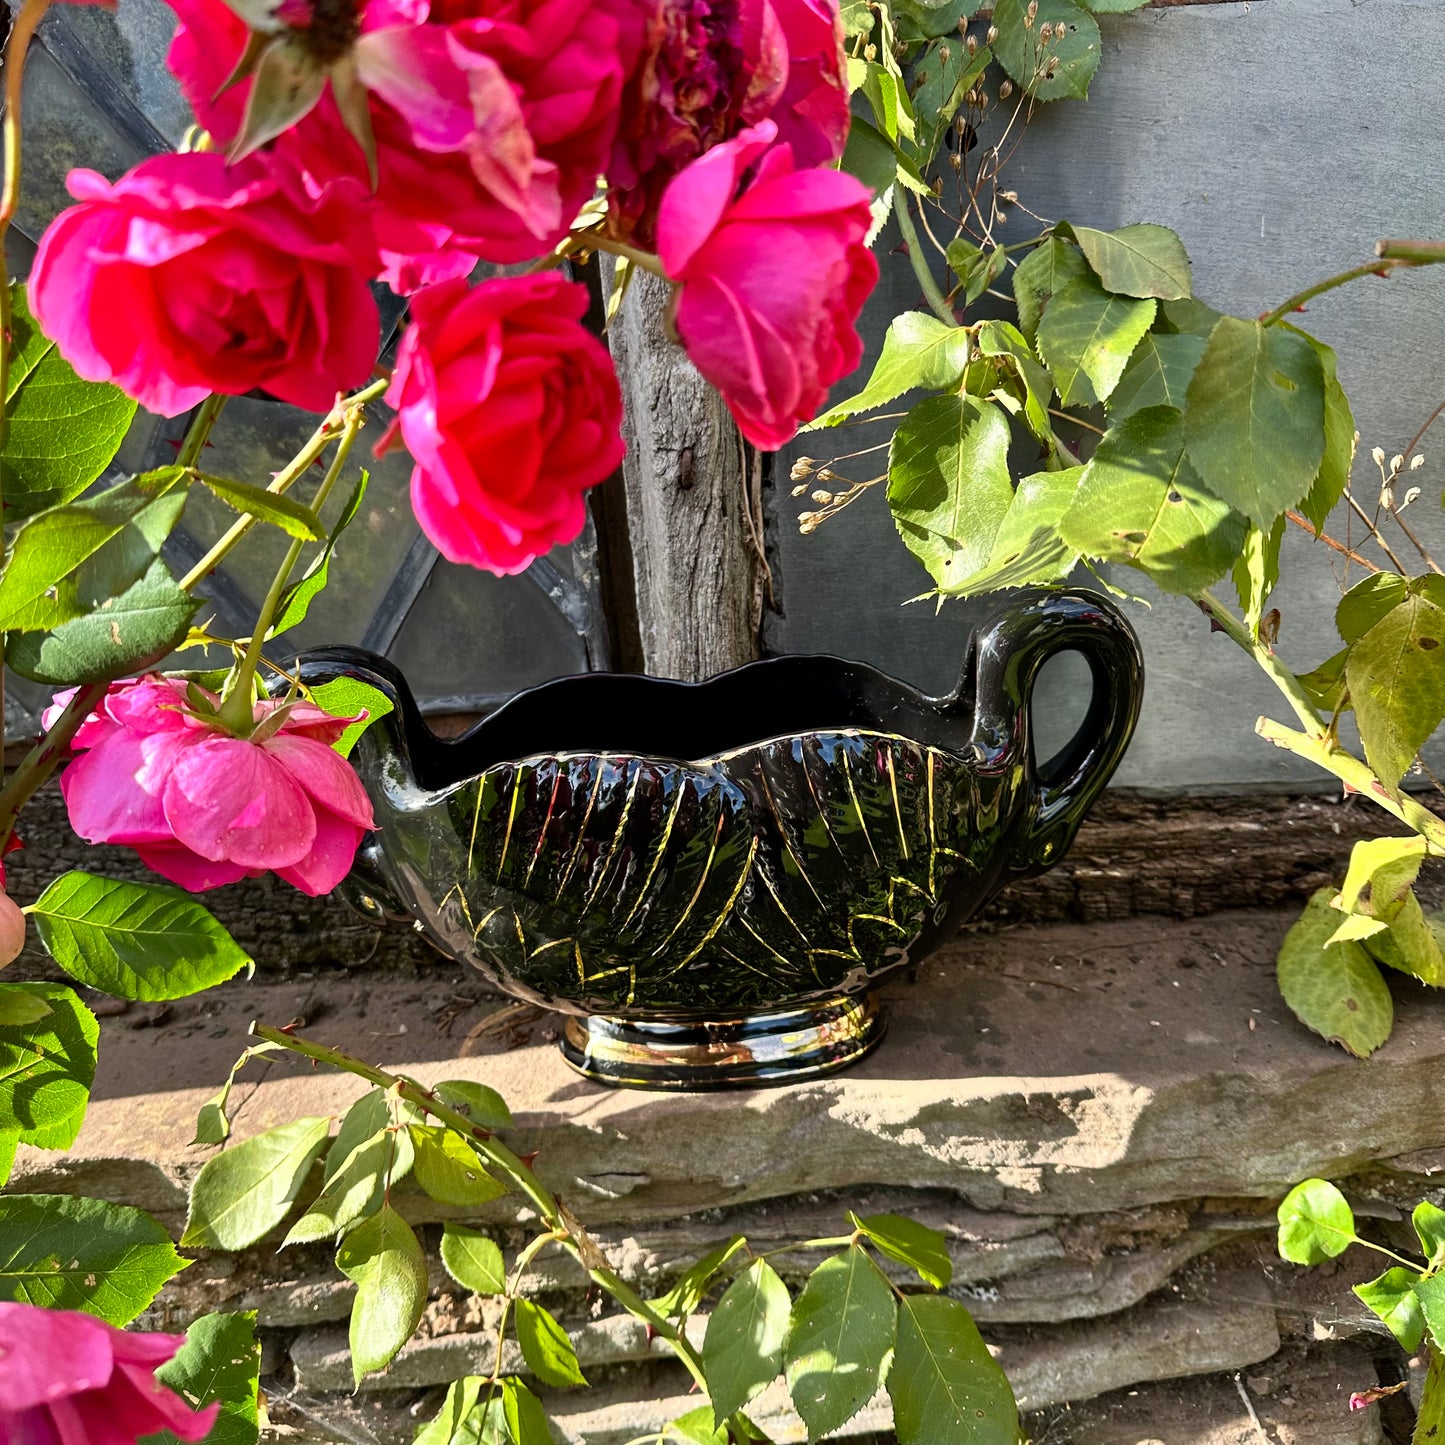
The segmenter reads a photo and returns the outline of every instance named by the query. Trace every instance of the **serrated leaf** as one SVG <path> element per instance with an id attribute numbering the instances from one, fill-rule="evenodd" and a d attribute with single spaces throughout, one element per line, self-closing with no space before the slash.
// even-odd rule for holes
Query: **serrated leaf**
<path id="1" fill-rule="evenodd" d="M 17 672 L 31 680 L 55 686 L 68 686 L 107 681 L 144 671 L 180 645 L 204 599 L 194 598 L 178 587 L 162 560 L 156 559 L 138 582 L 92 611 L 45 633 L 12 633 L 6 641 L 6 662 Z"/>
<path id="2" fill-rule="evenodd" d="M 1139 412 L 1112 426 L 1086 467 L 1071 505 L 1058 526 L 1064 540 L 1085 557 L 1137 566 L 1166 591 L 1191 594 L 1205 589 L 1226 571 L 1244 541 L 1246 522 L 1206 490 L 1184 457 L 1184 433 L 1179 411 L 1157 406 Z"/>
<path id="3" fill-rule="evenodd" d="M 1005 322 L 989 321 L 978 326 L 977 343 L 981 355 L 1003 360 L 1010 375 L 1002 379 L 1000 390 L 992 394 L 1001 401 L 1000 391 L 1022 401 L 1024 418 L 1030 430 L 1047 450 L 1055 445 L 1047 409 L 1053 393 L 1053 382 L 1047 371 L 1035 357 L 1027 341 L 1017 327 Z"/>
<path id="4" fill-rule="evenodd" d="M 965 289 L 965 304 L 970 305 L 978 299 L 1007 268 L 1007 253 L 997 244 L 985 252 L 967 238 L 959 237 L 949 243 L 946 253 L 947 263 L 958 277 Z"/>
<path id="5" fill-rule="evenodd" d="M 862 1218 L 850 1213 L 850 1221 L 887 1257 L 915 1271 L 923 1282 L 941 1290 L 947 1288 L 952 1278 L 953 1266 L 945 1237 L 940 1233 L 904 1216 L 889 1214 L 877 1214 Z"/>
<path id="6" fill-rule="evenodd" d="M 217 497 L 238 512 L 275 526 L 293 537 L 308 541 L 323 541 L 327 535 L 314 511 L 289 496 L 237 480 L 199 473 L 199 480 Z"/>
<path id="7" fill-rule="evenodd" d="M 445 1267 L 454 1280 L 465 1288 L 483 1296 L 503 1294 L 506 1288 L 505 1264 L 501 1250 L 491 1238 L 479 1231 L 462 1225 L 447 1223 L 444 1227 L 440 1253 Z"/>
<path id="8" fill-rule="evenodd" d="M 1189 459 L 1210 491 L 1262 527 L 1304 498 L 1319 471 L 1324 454 L 1324 370 L 1315 348 L 1297 333 L 1226 315 L 1216 323 L 1186 392 L 1185 427 Z"/>
<path id="9" fill-rule="evenodd" d="M 358 513 L 369 483 L 369 473 L 364 469 L 346 504 L 328 536 L 326 546 L 309 566 L 305 574 L 282 593 L 270 635 L 275 636 L 303 622 L 314 599 L 323 591 L 329 580 L 329 564 L 340 536 L 352 522 Z"/>
<path id="10" fill-rule="evenodd" d="M 483 1376 L 469 1376 L 452 1382 L 439 1413 L 417 1433 L 412 1445 L 516 1445 L 509 1438 L 502 1399 L 495 1395 L 488 1399 L 483 1395 L 489 1383 Z"/>
<path id="11" fill-rule="evenodd" d="M 979 570 L 988 560 L 999 527 L 1014 498 L 1008 467 L 1009 425 L 1002 412 L 993 405 L 955 394 L 927 399 L 915 405 L 899 425 L 890 445 L 888 498 L 894 521 L 909 550 L 922 562 L 941 590 Z"/>
<path id="12" fill-rule="evenodd" d="M 470 1080 L 447 1080 L 436 1084 L 433 1091 L 441 1102 L 460 1113 L 474 1124 L 488 1130 L 493 1130 L 514 1127 L 514 1121 L 506 1102 L 496 1090 L 484 1084 Z"/>
<path id="13" fill-rule="evenodd" d="M 1360 840 L 1353 845 L 1349 864 L 1336 906 L 1346 912 L 1366 911 L 1370 916 L 1389 922 L 1403 903 L 1416 879 L 1427 854 L 1426 840 L 1418 835 L 1407 837 L 1390 837 Z"/>
<path id="14" fill-rule="evenodd" d="M 1064 290 L 1074 281 L 1089 276 L 1089 268 L 1077 248 L 1056 237 L 1050 237 L 1032 251 L 1017 267 L 1013 275 L 1013 290 L 1018 314 L 1020 331 L 1032 341 L 1035 337 L 1044 310 L 1051 298 Z"/>
<path id="15" fill-rule="evenodd" d="M 989 1352 L 965 1306 L 945 1296 L 907 1296 L 899 1306 L 896 1356 L 887 1382 L 894 1409 L 894 1425 L 900 1445 L 1013 1445 L 1019 1438 L 1018 1412 L 1008 1380 Z"/>
<path id="16" fill-rule="evenodd" d="M 1412 1223 L 1428 1263 L 1433 1267 L 1445 1262 L 1445 1211 L 1428 1201 L 1420 1201 L 1412 1212 Z"/>
<path id="17" fill-rule="evenodd" d="M 1107 400 L 1119 381 L 1132 354 L 1154 319 L 1157 301 L 1114 296 L 1106 291 L 1091 274 L 1072 281 L 1050 299 L 1037 329 L 1036 344 L 1053 377 L 1064 405 L 1084 405 Z"/>
<path id="18" fill-rule="evenodd" d="M 324 1117 L 306 1117 L 272 1129 L 230 1147 L 206 1162 L 192 1184 L 188 1220 L 182 1245 L 236 1250 L 250 1247 L 279 1225 L 299 1196 L 314 1163 L 326 1144 L 330 1120 Z"/>
<path id="19" fill-rule="evenodd" d="M 861 1410 L 882 1385 L 893 1359 L 897 1322 L 896 1300 L 885 1278 L 862 1247 L 854 1243 L 813 1270 L 793 1307 L 784 1353 L 785 1372 L 791 1397 L 813 1440 L 838 1429 Z"/>
<path id="20" fill-rule="evenodd" d="M 738 1411 L 779 1375 L 791 1304 L 788 1290 L 766 1259 L 757 1259 L 735 1278 L 721 1296 L 709 1319 L 702 1352 L 704 1370 L 716 1420 L 720 1423 Z"/>
<path id="21" fill-rule="evenodd" d="M 102 474 L 117 453 L 136 411 L 136 402 L 108 383 L 84 382 L 40 331 L 28 309 L 25 286 L 12 286 L 13 336 L 12 369 L 0 459 L 0 487 L 7 524 L 74 499 Z"/>
<path id="22" fill-rule="evenodd" d="M 462 1138 L 449 1129 L 431 1126 L 411 1125 L 409 1132 L 415 1157 L 414 1167 L 416 1182 L 435 1201 L 455 1207 L 475 1206 L 503 1196 L 508 1188 L 488 1174 L 476 1153 Z"/>
<path id="23" fill-rule="evenodd" d="M 575 1351 L 565 1330 L 547 1310 L 528 1299 L 518 1298 L 513 1303 L 515 1332 L 524 1358 L 531 1371 L 545 1384 L 555 1387 L 579 1386 L 587 1383 L 578 1363 Z"/>
<path id="24" fill-rule="evenodd" d="M 1367 951 L 1380 963 L 1411 975 L 1432 987 L 1445 987 L 1445 935 L 1439 921 L 1427 919 L 1417 897 L 1409 892 L 1383 932 L 1377 932 L 1363 939 Z"/>
<path id="25" fill-rule="evenodd" d="M 979 10 L 982 0 L 916 0 L 896 0 L 892 7 L 900 39 L 907 41 L 923 38 L 945 37 L 951 39 L 957 34 L 960 21 L 971 18 Z M 925 111 L 915 91 L 915 110 L 921 115 Z M 956 47 L 967 55 L 963 47 Z"/>
<path id="26" fill-rule="evenodd" d="M 1350 404 L 1337 375 L 1336 355 L 1332 348 L 1306 335 L 1321 362 L 1324 376 L 1324 449 L 1318 473 L 1308 492 L 1299 505 L 1300 512 L 1313 523 L 1317 534 L 1322 531 L 1328 517 L 1349 484 L 1355 454 L 1357 430 Z"/>
<path id="27" fill-rule="evenodd" d="M 1437 1351 L 1445 1341 L 1445 1275 L 1438 1274 L 1429 1278 L 1417 1280 L 1414 1286 L 1415 1295 L 1419 1303 L 1422 1316 L 1433 1346 Z"/>
<path id="28" fill-rule="evenodd" d="M 1352 1286 L 1353 1291 L 1386 1325 L 1403 1348 L 1412 1354 L 1419 1349 L 1425 1329 L 1425 1320 L 1415 1288 L 1421 1277 L 1415 1272 L 1395 1265 L 1373 1280 Z"/>
<path id="29" fill-rule="evenodd" d="M 931 45 L 914 63 L 912 73 L 916 137 L 912 150 L 925 170 L 939 154 L 944 136 L 964 102 L 965 96 L 984 74 L 992 58 L 991 49 L 981 44 L 973 54 L 951 36 L 939 44 Z M 940 16 L 951 7 L 943 6 L 932 14 Z M 974 6 L 974 0 L 967 0 L 968 6 Z"/>
<path id="30" fill-rule="evenodd" d="M 170 468 L 122 483 L 99 495 L 33 515 L 16 533 L 0 577 L 0 631 L 49 630 L 85 614 L 109 598 L 124 591 L 144 575 L 184 509 L 188 494 L 179 484 L 186 474 L 181 468 Z"/>
<path id="31" fill-rule="evenodd" d="M 1039 100 L 1048 101 L 1064 98 L 1084 99 L 1100 60 L 1101 40 L 1098 24 L 1089 13 L 1071 0 L 1039 0 L 1030 25 L 1024 24 L 1032 6 L 1025 0 L 996 0 L 992 22 L 998 33 L 993 49 L 1000 64 L 1013 81 Z M 1056 38 L 1045 45 L 1038 40 L 1043 25 L 1048 24 Z M 1052 74 L 1048 74 L 1051 61 L 1058 63 Z"/>
<path id="32" fill-rule="evenodd" d="M 0 988 L 0 1009 L 5 999 L 22 999 L 31 1005 L 29 1020 L 0 1024 L 0 1130 L 21 1142 L 53 1149 L 68 1149 L 74 1142 L 84 1118 L 95 1073 L 99 1029 L 95 1017 L 71 989 L 59 985 L 36 983 Z"/>
<path id="33" fill-rule="evenodd" d="M 1108 400 L 1108 411 L 1112 420 L 1118 421 L 1148 407 L 1162 405 L 1183 409 L 1188 385 L 1206 346 L 1206 337 L 1186 333 L 1172 334 L 1150 331 L 1141 340 Z"/>
<path id="34" fill-rule="evenodd" d="M 726 1241 L 692 1263 L 668 1292 L 650 1302 L 660 1314 L 679 1319 L 690 1314 L 698 1307 L 718 1272 L 746 1246 L 746 1237 L 735 1233 Z"/>
<path id="35" fill-rule="evenodd" d="M 357 1220 L 379 1209 L 390 1184 L 404 1177 L 412 1162 L 412 1146 L 406 1130 L 383 1127 L 358 1142 L 343 1144 L 340 1134 L 327 1156 L 328 1171 L 321 1192 L 292 1227 L 282 1242 L 284 1246 L 336 1237 Z M 331 1168 L 333 1157 L 339 1161 Z"/>
<path id="36" fill-rule="evenodd" d="M 1348 710 L 1350 706 L 1347 689 L 1344 679 L 1344 671 L 1349 649 L 1342 649 L 1310 672 L 1300 675 L 1298 680 L 1317 708 L 1332 715 Z"/>
<path id="37" fill-rule="evenodd" d="M 731 1436 L 726 1426 L 715 1426 L 713 1410 L 704 1405 L 667 1423 L 664 1439 L 668 1445 L 673 1445 L 674 1441 L 683 1442 L 687 1445 L 730 1445 Z"/>
<path id="38" fill-rule="evenodd" d="M 1039 473 L 1021 480 L 996 537 L 990 557 L 985 567 L 952 587 L 947 595 L 970 596 L 1006 588 L 1060 581 L 1069 575 L 1079 560 L 1079 553 L 1062 539 L 1058 524 L 1071 503 L 1084 469 L 1076 467 L 1057 472 Z"/>
<path id="39" fill-rule="evenodd" d="M 312 702 L 335 717 L 350 717 L 364 713 L 360 720 L 349 725 L 332 747 L 343 757 L 347 757 L 365 730 L 395 709 L 392 701 L 383 693 L 366 683 L 350 677 L 340 677 L 308 689 Z"/>
<path id="40" fill-rule="evenodd" d="M 1445 637 L 1445 579 L 1426 577 L 1411 582 L 1403 600 L 1392 608 L 1351 646 L 1344 672 L 1367 760 L 1386 787 L 1394 787 L 1410 766 L 1419 748 L 1430 738 L 1445 717 L 1445 654 L 1435 657 Z"/>
<path id="41" fill-rule="evenodd" d="M 1283 1258 L 1297 1264 L 1316 1265 L 1341 1254 L 1357 1240 L 1353 1213 L 1346 1199 L 1337 1187 L 1327 1181 L 1315 1178 L 1304 1181 L 1290 1190 L 1278 1207 L 1278 1251 Z"/>
<path id="42" fill-rule="evenodd" d="M 425 1257 L 413 1231 L 388 1203 L 345 1237 L 336 1256 L 337 1267 L 358 1286 L 348 1331 L 354 1378 L 358 1386 L 365 1375 L 386 1367 L 416 1330 L 426 1303 L 428 1284 Z"/>
<path id="43" fill-rule="evenodd" d="M 874 126 L 860 116 L 851 119 L 845 150 L 839 164 L 840 169 L 864 183 L 876 197 L 890 192 L 898 176 L 899 163 L 895 145 Z"/>
<path id="44" fill-rule="evenodd" d="M 1166 300 L 1181 300 L 1191 296 L 1192 276 L 1188 255 L 1179 236 L 1167 227 L 1153 224 L 1129 225 L 1110 232 L 1060 222 L 1056 233 L 1074 240 L 1106 290 L 1119 295 Z"/>
<path id="45" fill-rule="evenodd" d="M 170 886 L 119 881 L 75 870 L 56 878 L 29 910 L 48 952 L 65 971 L 84 984 L 121 998 L 148 1002 L 175 999 L 197 993 L 233 977 L 252 961 L 216 919 L 187 892 Z"/>
<path id="46" fill-rule="evenodd" d="M 60 1195 L 0 1195 L 0 1299 L 59 1309 L 84 1311 L 118 1327 L 129 1323 L 148 1306 L 165 1283 L 190 1264 L 179 1256 L 166 1229 L 142 1210 L 98 1200 Z"/>
<path id="47" fill-rule="evenodd" d="M 553 1438 L 540 1400 L 519 1378 L 507 1377 L 501 1381 L 503 1414 L 510 1439 L 516 1445 L 553 1445 Z"/>
<path id="48" fill-rule="evenodd" d="M 174 1357 L 156 1371 L 156 1379 L 180 1395 L 194 1409 L 219 1401 L 221 1408 L 213 1428 L 204 1438 L 207 1445 L 255 1445 L 259 1437 L 258 1410 L 258 1382 L 261 1348 L 255 1333 L 255 1312 L 205 1314 L 187 1329 L 185 1343 Z M 169 1431 L 144 1437 L 138 1445 L 180 1445 L 179 1438 Z"/>
<path id="49" fill-rule="evenodd" d="M 1330 945 L 1328 941 L 1338 926 L 1339 913 L 1331 907 L 1332 890 L 1318 889 L 1282 943 L 1277 962 L 1277 977 L 1283 999 L 1303 1024 L 1360 1058 L 1366 1057 L 1387 1040 L 1393 1026 L 1393 1009 L 1390 993 L 1374 961 L 1360 944 L 1348 941 Z"/>
<path id="50" fill-rule="evenodd" d="M 1149 4 L 1151 0 L 1082 0 L 1083 4 L 1093 13 L 1098 14 L 1128 13 L 1140 9 Z"/>
<path id="51" fill-rule="evenodd" d="M 950 326 L 936 318 L 914 310 L 895 317 L 888 328 L 878 360 L 863 390 L 840 402 L 805 427 L 805 431 L 832 427 L 853 416 L 875 409 L 916 388 L 939 390 L 957 386 L 966 368 L 972 341 L 965 329 Z"/>

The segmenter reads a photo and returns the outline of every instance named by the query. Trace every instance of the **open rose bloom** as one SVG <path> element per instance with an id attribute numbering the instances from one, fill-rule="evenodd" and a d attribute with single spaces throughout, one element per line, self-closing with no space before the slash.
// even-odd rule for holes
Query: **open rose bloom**
<path id="1" fill-rule="evenodd" d="M 79 754 L 62 773 L 61 785 L 73 829 L 89 842 L 129 845 L 153 871 L 194 892 L 271 872 L 311 896 L 332 891 L 347 874 L 362 836 L 373 824 L 371 805 L 353 770 L 330 746 L 354 719 L 332 717 L 306 701 L 255 703 L 256 733 L 240 738 L 192 711 L 185 681 L 175 678 L 151 677 L 112 685 L 102 703 L 77 732 L 73 745 Z M 70 695 L 61 694 L 54 707 L 62 707 Z"/>
<path id="2" fill-rule="evenodd" d="M 198 1411 L 155 1379 L 155 1370 L 173 1358 L 184 1342 L 184 1336 L 122 1331 L 84 1314 L 0 1301 L 0 1445 L 133 1445 L 141 1438 L 166 1429 L 187 1443 L 203 1441 L 213 1428 L 220 1407 L 214 1403 Z"/>

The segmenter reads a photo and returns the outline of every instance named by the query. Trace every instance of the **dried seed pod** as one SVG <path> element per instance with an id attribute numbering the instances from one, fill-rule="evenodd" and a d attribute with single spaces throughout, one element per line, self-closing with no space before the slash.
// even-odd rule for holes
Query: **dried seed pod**
<path id="1" fill-rule="evenodd" d="M 823 506 L 829 505 L 833 502 L 834 498 L 832 493 L 822 489 L 814 491 L 811 495 L 811 500 L 816 504 Z"/>
<path id="2" fill-rule="evenodd" d="M 1383 468 L 1385 461 L 1385 453 L 1382 447 L 1376 446 L 1371 450 L 1371 456 L 1376 465 Z"/>
<path id="3" fill-rule="evenodd" d="M 990 25 L 986 33 L 986 44 L 991 46 L 996 42 L 998 35 L 998 31 L 996 26 Z"/>
<path id="4" fill-rule="evenodd" d="M 998 93 L 1000 101 L 1005 101 L 1013 94 L 1013 85 L 1010 80 L 1004 79 L 1000 84 Z"/>
<path id="5" fill-rule="evenodd" d="M 1411 459 L 1409 465 L 1409 470 L 1413 471 L 1422 467 L 1426 463 L 1423 454 L 1416 454 Z"/>
<path id="6" fill-rule="evenodd" d="M 792 465 L 790 472 L 790 480 L 795 482 L 811 476 L 816 465 L 814 459 L 806 455 L 797 459 Z"/>

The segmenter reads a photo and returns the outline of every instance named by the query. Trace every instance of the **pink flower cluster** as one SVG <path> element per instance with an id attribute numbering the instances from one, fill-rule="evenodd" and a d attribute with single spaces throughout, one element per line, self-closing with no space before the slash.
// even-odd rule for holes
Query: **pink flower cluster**
<path id="1" fill-rule="evenodd" d="M 194 1411 L 181 1397 L 155 1380 L 155 1371 L 178 1353 L 185 1336 L 122 1331 L 84 1314 L 0 1301 L 0 1441 L 7 1445 L 134 1445 L 141 1438 L 166 1430 L 187 1443 L 203 1441 L 213 1428 L 220 1408 L 216 1403 Z"/>
<path id="2" fill-rule="evenodd" d="M 854 323 L 877 269 L 866 247 L 871 193 L 836 167 L 848 132 L 848 103 L 837 0 L 284 0 L 273 6 L 228 0 L 170 0 L 179 22 L 168 58 L 213 148 L 148 160 L 113 184 L 83 169 L 69 177 L 76 203 L 43 236 L 31 278 L 31 305 L 42 327 L 83 377 L 114 382 L 152 411 L 176 416 L 212 391 L 238 395 L 256 389 L 317 411 L 372 374 L 380 336 L 370 284 L 381 280 L 412 299 L 412 318 L 388 397 L 415 463 L 412 492 L 421 526 L 445 555 L 505 574 L 580 531 L 584 491 L 614 470 L 622 453 L 619 392 L 605 351 L 584 328 L 581 290 L 545 277 L 466 283 L 478 260 L 512 263 L 549 256 L 603 183 L 599 243 L 632 247 L 673 283 L 677 336 L 758 447 L 779 447 L 860 358 Z"/>

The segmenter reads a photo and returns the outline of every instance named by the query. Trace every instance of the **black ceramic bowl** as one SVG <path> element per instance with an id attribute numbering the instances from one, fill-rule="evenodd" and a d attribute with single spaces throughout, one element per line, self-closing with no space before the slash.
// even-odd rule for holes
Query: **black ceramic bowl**
<path id="1" fill-rule="evenodd" d="M 1142 696 L 1142 665 L 1133 632 L 1106 599 L 1086 592 L 1035 589 L 1000 595 L 996 612 L 975 632 L 956 692 L 932 699 L 868 666 L 828 656 L 791 656 L 756 662 L 695 685 L 619 673 L 571 676 L 520 694 L 457 740 L 441 741 L 425 726 L 402 675 L 384 659 L 348 647 L 309 652 L 300 663 L 308 685 L 346 674 L 380 688 L 396 709 L 363 735 L 352 758 L 374 804 L 379 831 L 360 853 L 351 886 L 366 907 L 413 917 L 440 950 L 477 968 L 511 994 L 569 1014 L 563 1052 L 583 1073 L 612 1082 L 692 1088 L 789 1080 L 846 1064 L 876 1043 L 883 1025 L 870 990 L 881 976 L 921 957 L 1008 882 L 1057 863 L 1127 747 Z M 1028 711 L 1034 680 L 1047 657 L 1069 649 L 1086 656 L 1094 684 L 1086 718 L 1069 746 L 1041 767 L 1034 760 Z"/>

